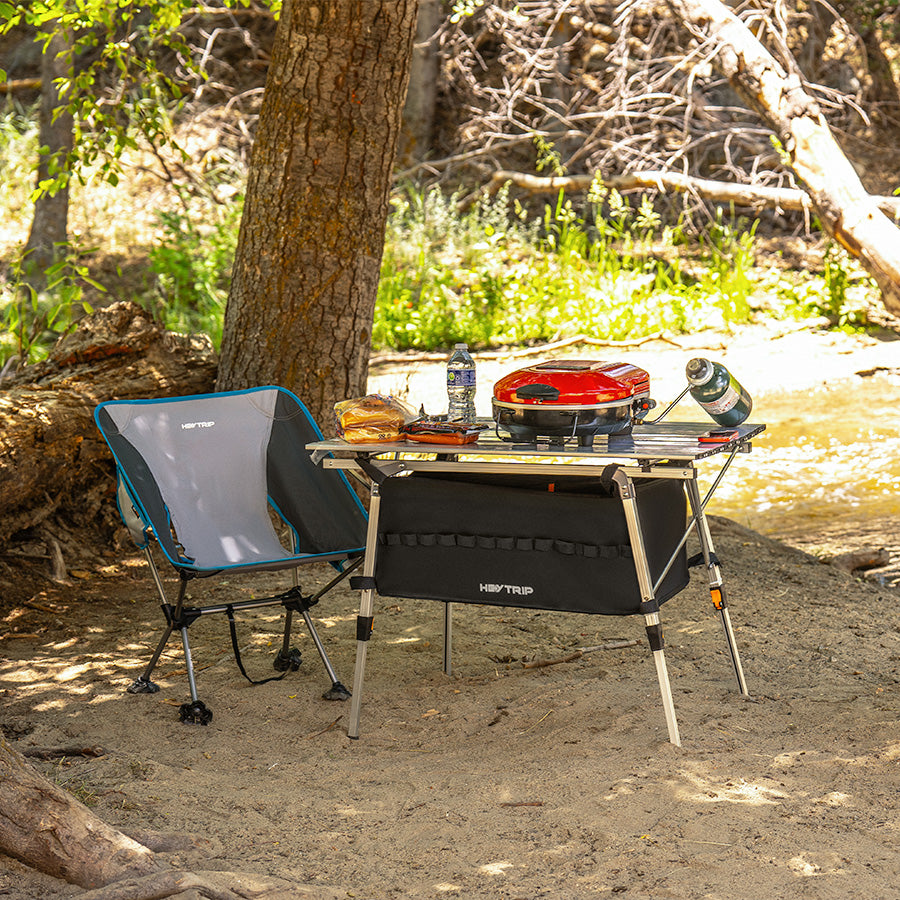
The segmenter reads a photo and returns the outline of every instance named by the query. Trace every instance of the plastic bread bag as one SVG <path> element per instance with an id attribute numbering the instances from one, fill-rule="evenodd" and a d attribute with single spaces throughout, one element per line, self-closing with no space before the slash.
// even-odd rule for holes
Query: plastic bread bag
<path id="1" fill-rule="evenodd" d="M 417 418 L 417 413 L 405 403 L 390 395 L 371 394 L 363 397 L 345 400 L 335 404 L 334 411 L 337 432 L 340 437 L 351 443 L 376 442 L 391 442 L 404 440 L 404 436 L 401 432 L 401 427 Z"/>

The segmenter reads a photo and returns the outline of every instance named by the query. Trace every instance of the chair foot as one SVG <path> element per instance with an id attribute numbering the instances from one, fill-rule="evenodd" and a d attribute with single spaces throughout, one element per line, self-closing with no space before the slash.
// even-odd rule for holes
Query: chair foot
<path id="1" fill-rule="evenodd" d="M 273 662 L 273 668 L 277 671 L 297 671 L 302 661 L 302 656 L 301 651 L 292 647 L 289 651 L 280 650 Z"/>
<path id="2" fill-rule="evenodd" d="M 157 693 L 161 689 L 158 685 L 154 683 L 148 678 L 142 675 L 135 680 L 126 690 L 129 694 Z"/>
<path id="3" fill-rule="evenodd" d="M 351 698 L 351 693 L 343 684 L 338 681 L 335 681 L 330 689 L 323 693 L 322 697 L 327 700 L 344 701 Z"/>
<path id="4" fill-rule="evenodd" d="M 213 716 L 212 711 L 208 709 L 202 701 L 198 700 L 189 703 L 182 704 L 180 708 L 180 722 L 187 724 L 194 724 L 207 725 L 211 721 Z"/>

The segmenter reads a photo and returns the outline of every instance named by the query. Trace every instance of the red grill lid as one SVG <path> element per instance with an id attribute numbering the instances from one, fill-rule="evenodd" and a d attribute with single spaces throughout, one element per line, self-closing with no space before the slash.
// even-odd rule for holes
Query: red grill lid
<path id="1" fill-rule="evenodd" d="M 637 396 L 649 394 L 649 376 L 646 371 L 629 363 L 580 360 L 553 360 L 523 368 L 501 378 L 494 386 L 494 399 L 501 403 L 515 403 L 527 405 L 575 405 L 590 406 L 628 400 Z M 546 385 L 555 390 L 543 392 L 536 385 Z M 518 394 L 520 388 L 527 388 L 523 397 Z"/>

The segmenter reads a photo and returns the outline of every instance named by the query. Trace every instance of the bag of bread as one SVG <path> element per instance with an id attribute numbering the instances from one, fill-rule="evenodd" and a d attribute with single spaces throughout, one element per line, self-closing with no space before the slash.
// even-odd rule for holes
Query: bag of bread
<path id="1" fill-rule="evenodd" d="M 393 396 L 377 394 L 371 394 L 364 397 L 345 400 L 335 404 L 334 411 L 338 436 L 349 442 L 355 443 L 372 442 L 391 442 L 405 440 L 400 431 L 402 426 L 416 417 L 416 413 L 404 403 Z"/>

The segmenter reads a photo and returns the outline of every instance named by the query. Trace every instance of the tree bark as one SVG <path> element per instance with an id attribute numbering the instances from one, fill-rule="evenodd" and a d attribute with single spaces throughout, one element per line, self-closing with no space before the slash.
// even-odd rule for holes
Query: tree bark
<path id="1" fill-rule="evenodd" d="M 442 19 L 441 0 L 418 0 L 418 13 L 415 43 L 410 66 L 409 84 L 402 116 L 402 126 L 398 155 L 398 164 L 406 169 L 426 160 L 431 148 L 438 89 L 438 80 L 440 60 L 436 35 Z"/>
<path id="2" fill-rule="evenodd" d="M 42 777 L 0 734 L 0 851 L 41 872 L 91 890 L 82 895 L 86 900 L 160 900 L 193 892 L 192 896 L 223 900 L 335 900 L 347 896 L 347 890 L 302 884 L 276 877 L 223 871 L 195 872 L 173 869 L 159 854 L 109 825 L 71 795 Z M 175 849 L 183 849 L 184 841 L 171 841 Z"/>
<path id="3" fill-rule="evenodd" d="M 276 34 L 253 155 L 225 319 L 217 388 L 223 391 L 273 382 L 296 391 L 325 431 L 330 430 L 334 402 L 365 392 L 374 308 L 380 272 L 389 195 L 416 22 L 417 0 L 290 0 L 284 4 Z"/>
<path id="4" fill-rule="evenodd" d="M 732 86 L 775 132 L 789 156 L 792 167 L 805 186 L 823 228 L 857 258 L 881 289 L 884 306 L 894 315 L 900 314 L 900 231 L 878 207 L 877 203 L 865 190 L 856 172 L 838 145 L 817 103 L 805 90 L 798 76 L 788 72 L 760 43 L 746 25 L 718 0 L 667 0 L 670 8 L 701 44 L 712 52 L 713 62 L 728 79 Z"/>
<path id="5" fill-rule="evenodd" d="M 129 875 L 146 875 L 160 870 L 161 866 L 150 850 L 104 823 L 74 797 L 45 779 L 17 753 L 0 734 L 0 850 L 43 872 L 85 888 L 99 887 Z"/>
<path id="6" fill-rule="evenodd" d="M 71 153 L 74 144 L 73 115 L 63 108 L 56 81 L 68 72 L 66 53 L 70 49 L 64 32 L 54 28 L 53 34 L 44 50 L 42 60 L 40 126 L 39 138 L 42 151 L 38 160 L 37 185 L 52 177 L 51 164 L 57 155 L 64 157 Z M 67 226 L 69 201 L 69 188 L 65 186 L 53 193 L 43 193 L 35 202 L 33 219 L 25 251 L 25 266 L 28 279 L 38 289 L 46 283 L 46 269 L 55 262 L 64 251 L 62 247 L 68 240 Z"/>
<path id="7" fill-rule="evenodd" d="M 82 320 L 74 333 L 60 340 L 47 361 L 25 370 L 0 393 L 0 545 L 18 531 L 37 525 L 66 504 L 77 503 L 80 493 L 100 478 L 109 479 L 109 468 L 100 463 L 111 458 L 93 422 L 93 410 L 100 401 L 116 398 L 160 397 L 207 392 L 215 385 L 216 357 L 208 341 L 177 336 L 168 332 L 134 304 L 121 301 Z"/>

